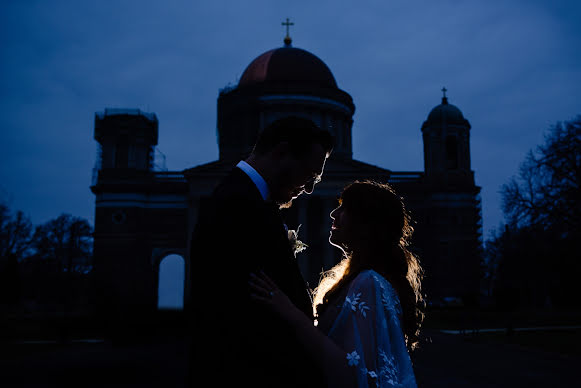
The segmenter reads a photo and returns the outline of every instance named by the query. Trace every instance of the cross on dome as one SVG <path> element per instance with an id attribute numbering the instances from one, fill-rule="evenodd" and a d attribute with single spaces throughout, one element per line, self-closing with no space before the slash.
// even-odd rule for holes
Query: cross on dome
<path id="1" fill-rule="evenodd" d="M 447 90 L 446 87 L 444 87 L 440 90 L 443 92 L 442 102 L 443 104 L 447 104 L 448 103 L 446 94 Z"/>
<path id="2" fill-rule="evenodd" d="M 286 18 L 286 22 L 284 22 L 280 23 L 284 26 L 286 26 L 286 35 L 284 39 L 285 46 L 290 46 L 292 41 L 289 34 L 289 27 L 294 25 L 294 23 L 289 21 L 289 18 Z"/>

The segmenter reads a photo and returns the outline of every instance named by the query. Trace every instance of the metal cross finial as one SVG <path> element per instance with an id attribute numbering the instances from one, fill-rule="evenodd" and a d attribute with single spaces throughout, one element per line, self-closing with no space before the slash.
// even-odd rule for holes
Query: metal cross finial
<path id="1" fill-rule="evenodd" d="M 447 89 L 444 87 L 441 89 L 443 93 L 443 97 L 446 98 L 446 93 Z"/>
<path id="2" fill-rule="evenodd" d="M 295 24 L 291 22 L 290 23 L 289 18 L 286 18 L 286 22 L 284 22 L 280 23 L 284 26 L 286 26 L 286 35 L 288 38 L 289 34 L 289 27 Z"/>

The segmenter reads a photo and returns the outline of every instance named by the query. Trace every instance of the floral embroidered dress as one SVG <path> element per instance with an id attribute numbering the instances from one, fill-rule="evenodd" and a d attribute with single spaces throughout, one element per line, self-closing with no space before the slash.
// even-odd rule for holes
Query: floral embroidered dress
<path id="1" fill-rule="evenodd" d="M 322 315 L 319 326 L 337 344 L 348 353 L 345 362 L 357 371 L 358 387 L 417 387 L 411 361 L 405 343 L 400 321 L 401 311 L 400 301 L 394 289 L 386 279 L 373 270 L 362 271 L 349 285 L 346 293 L 341 293 L 335 305 L 331 305 Z"/>

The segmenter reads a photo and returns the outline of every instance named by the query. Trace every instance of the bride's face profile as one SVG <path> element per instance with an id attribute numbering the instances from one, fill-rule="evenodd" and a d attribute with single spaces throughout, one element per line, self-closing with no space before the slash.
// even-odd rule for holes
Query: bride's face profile
<path id="1" fill-rule="evenodd" d="M 350 218 L 347 211 L 343 205 L 340 205 L 330 213 L 330 216 L 333 221 L 330 233 L 329 242 L 333 245 L 341 249 L 349 246 L 349 240 Z"/>

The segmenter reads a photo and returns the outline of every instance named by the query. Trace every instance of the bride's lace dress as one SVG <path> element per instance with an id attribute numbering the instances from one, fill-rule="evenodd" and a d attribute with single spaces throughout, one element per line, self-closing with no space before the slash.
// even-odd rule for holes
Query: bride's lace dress
<path id="1" fill-rule="evenodd" d="M 341 293 L 337 300 L 326 309 L 319 320 L 319 327 L 336 343 L 347 352 L 346 364 L 357 371 L 358 387 L 417 387 L 411 361 L 405 343 L 400 321 L 401 311 L 400 301 L 394 289 L 386 279 L 373 270 L 367 270 L 360 273 L 349 285 L 346 292 Z"/>

